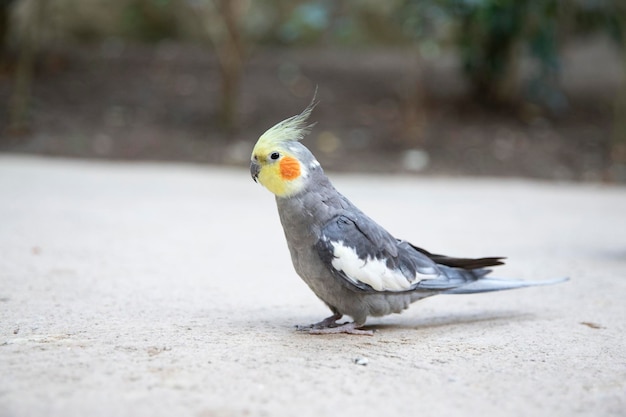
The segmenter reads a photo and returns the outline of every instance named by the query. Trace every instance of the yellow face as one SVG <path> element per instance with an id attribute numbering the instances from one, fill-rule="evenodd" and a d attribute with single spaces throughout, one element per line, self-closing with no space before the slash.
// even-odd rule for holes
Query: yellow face
<path id="1" fill-rule="evenodd" d="M 258 145 L 253 149 L 251 164 L 250 168 L 253 179 L 261 184 L 274 194 L 280 197 L 287 197 L 296 193 L 302 189 L 303 185 L 303 181 L 306 173 L 302 165 L 298 159 L 284 150 L 277 147 L 270 148 Z"/>
<path id="2" fill-rule="evenodd" d="M 310 105 L 300 114 L 289 118 L 275 125 L 266 131 L 257 141 L 252 153 L 250 169 L 252 177 L 277 196 L 282 197 L 289 197 L 301 191 L 304 187 L 308 172 L 306 167 L 294 153 L 289 151 L 291 144 L 299 141 L 308 133 L 310 126 L 306 122 L 315 104 L 313 100 Z"/>

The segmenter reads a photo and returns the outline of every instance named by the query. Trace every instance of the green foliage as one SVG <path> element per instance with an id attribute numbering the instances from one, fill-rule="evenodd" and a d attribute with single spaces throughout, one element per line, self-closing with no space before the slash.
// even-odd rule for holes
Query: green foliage
<path id="1" fill-rule="evenodd" d="M 424 58 L 436 58 L 440 50 L 454 45 L 459 55 L 463 69 L 478 97 L 488 102 L 508 102 L 526 99 L 555 110 L 564 107 L 564 98 L 557 87 L 561 67 L 560 50 L 564 40 L 576 35 L 602 30 L 621 42 L 625 39 L 626 0 L 344 0 L 247 0 L 239 2 L 238 35 L 244 43 L 268 43 L 299 46 L 317 43 L 351 45 L 393 44 L 415 42 Z M 156 41 L 168 38 L 206 42 L 206 32 L 218 30 L 221 19 L 217 0 L 45 0 L 52 8 L 46 24 L 58 39 L 71 38 L 87 41 L 111 37 Z M 0 23 L 9 9 L 8 4 L 22 5 L 30 3 L 11 0 L 0 0 Z M 519 74 L 520 56 L 532 62 L 530 73 Z M 0 30 L 0 49 L 11 34 Z M 24 20 L 23 15 L 12 18 Z"/>
<path id="2" fill-rule="evenodd" d="M 258 33 L 257 38 L 266 43 L 278 43 L 288 45 L 302 45 L 319 43 L 353 45 L 403 41 L 401 33 L 392 21 L 392 16 L 400 0 L 381 1 L 377 0 L 348 0 L 344 1 L 328 0 L 256 0 L 253 5 L 256 14 L 264 16 L 267 20 L 263 26 L 267 30 L 263 33 Z"/>
<path id="3" fill-rule="evenodd" d="M 596 31 L 600 29 L 604 30 L 611 35 L 613 39 L 619 42 L 623 42 L 626 20 L 626 4 L 619 0 L 593 0 L 581 1 L 576 2 L 577 6 L 573 12 L 573 18 L 576 29 L 580 33 L 587 33 Z"/>
<path id="4" fill-rule="evenodd" d="M 330 24 L 330 17 L 332 5 L 327 2 L 308 2 L 296 6 L 293 10 L 290 17 L 279 27 L 279 37 L 286 43 L 291 43 L 296 41 L 309 42 L 319 39 Z"/>
<path id="5" fill-rule="evenodd" d="M 452 27 L 452 43 L 458 48 L 464 70 L 473 87 L 477 97 L 488 102 L 509 102 L 520 98 L 519 88 L 515 84 L 519 67 L 519 56 L 528 56 L 535 65 L 533 73 L 523 91 L 530 100 L 557 111 L 564 105 L 564 100 L 556 85 L 560 68 L 560 47 L 565 36 L 586 31 L 606 30 L 619 39 L 625 21 L 619 18 L 618 0 L 457 0 L 405 0 L 398 10 L 398 15 L 406 34 L 419 42 L 435 40 L 441 44 L 451 40 L 441 37 L 438 28 L 442 26 Z"/>
<path id="6" fill-rule="evenodd" d="M 6 47 L 7 47 L 6 43 L 9 33 L 9 24 L 10 8 L 13 0 L 0 0 L 0 70 L 2 69 L 3 61 L 4 56 Z"/>
<path id="7" fill-rule="evenodd" d="M 158 41 L 164 39 L 177 37 L 177 24 L 174 11 L 174 5 L 172 0 L 132 0 L 126 5 L 123 16 L 123 20 L 125 32 L 131 37 L 145 41 Z"/>

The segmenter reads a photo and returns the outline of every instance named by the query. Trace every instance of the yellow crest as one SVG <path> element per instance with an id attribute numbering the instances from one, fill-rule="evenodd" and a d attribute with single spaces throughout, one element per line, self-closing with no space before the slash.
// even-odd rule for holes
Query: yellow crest
<path id="1" fill-rule="evenodd" d="M 272 148 L 276 147 L 285 142 L 298 141 L 302 140 L 309 132 L 315 123 L 307 124 L 307 121 L 316 104 L 314 96 L 310 104 L 299 114 L 282 121 L 273 126 L 260 136 L 254 148 L 253 153 L 268 151 Z"/>

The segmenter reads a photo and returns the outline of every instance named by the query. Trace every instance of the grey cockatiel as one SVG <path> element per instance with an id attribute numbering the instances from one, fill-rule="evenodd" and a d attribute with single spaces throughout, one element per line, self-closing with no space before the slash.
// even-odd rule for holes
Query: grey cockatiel
<path id="1" fill-rule="evenodd" d="M 313 102 L 302 113 L 277 124 L 262 135 L 253 149 L 250 168 L 252 177 L 275 194 L 280 218 L 296 272 L 331 310 L 333 315 L 318 323 L 304 327 L 312 333 L 335 333 L 372 334 L 362 328 L 368 316 L 380 316 L 400 312 L 417 300 L 437 294 L 464 294 L 511 289 L 562 282 L 567 279 L 537 282 L 497 279 L 485 277 L 490 271 L 485 268 L 502 264 L 501 258 L 464 259 L 432 254 L 405 241 L 397 239 L 362 212 L 334 188 L 314 156 L 300 141 L 308 132 L 307 120 L 313 108 Z M 345 315 L 352 317 L 354 321 L 341 324 L 336 322 Z"/>

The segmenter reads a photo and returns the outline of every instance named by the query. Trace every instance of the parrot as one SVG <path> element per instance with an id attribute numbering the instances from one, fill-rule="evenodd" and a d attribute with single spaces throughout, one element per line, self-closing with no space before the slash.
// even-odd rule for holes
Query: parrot
<path id="1" fill-rule="evenodd" d="M 490 267 L 504 264 L 503 257 L 463 258 L 434 254 L 394 236 L 364 213 L 334 187 L 311 151 L 300 142 L 314 126 L 307 121 L 316 104 L 314 96 L 310 104 L 300 113 L 276 124 L 261 135 L 252 150 L 250 168 L 251 177 L 274 194 L 280 220 L 295 271 L 333 314 L 317 323 L 295 327 L 313 334 L 338 334 L 372 335 L 374 331 L 363 328 L 368 317 L 378 317 L 401 312 L 418 300 L 438 294 L 470 294 L 560 283 L 569 278 L 540 281 L 509 280 L 489 277 Z M 351 317 L 352 321 L 338 322 L 345 316 Z"/>

